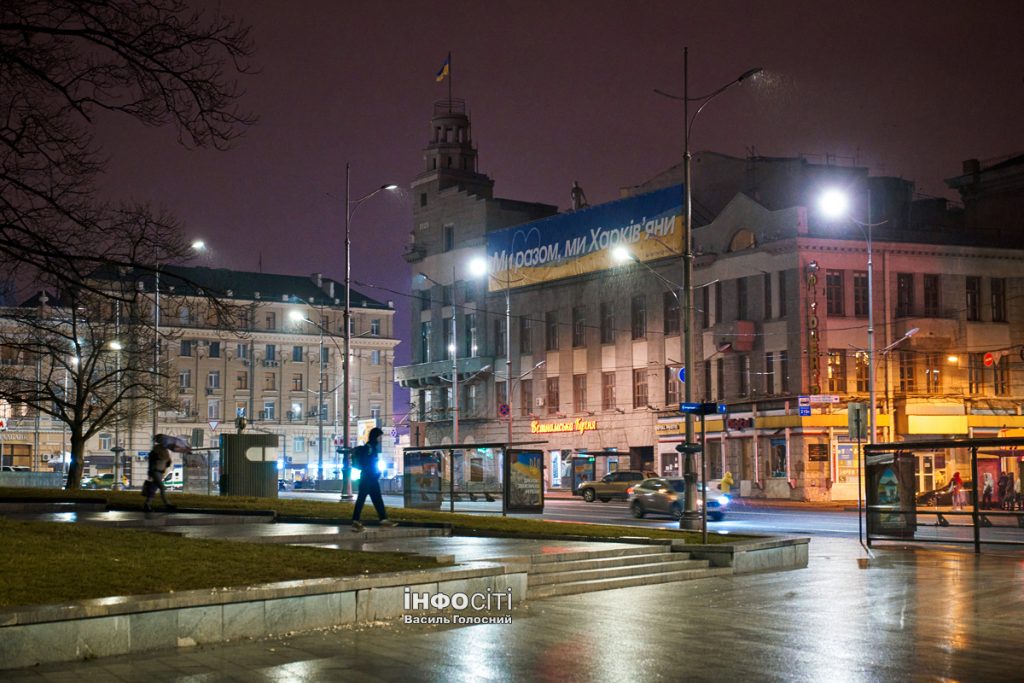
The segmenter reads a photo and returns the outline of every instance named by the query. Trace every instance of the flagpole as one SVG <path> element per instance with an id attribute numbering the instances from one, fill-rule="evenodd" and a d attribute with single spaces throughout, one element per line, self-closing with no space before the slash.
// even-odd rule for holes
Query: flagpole
<path id="1" fill-rule="evenodd" d="M 453 112 L 452 111 L 452 88 L 453 70 L 451 60 L 451 51 L 448 54 L 448 91 L 449 113 Z"/>

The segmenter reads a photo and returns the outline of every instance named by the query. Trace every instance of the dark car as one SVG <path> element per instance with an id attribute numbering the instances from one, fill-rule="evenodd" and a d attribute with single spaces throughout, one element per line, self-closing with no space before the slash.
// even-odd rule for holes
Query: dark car
<path id="1" fill-rule="evenodd" d="M 921 506 L 952 506 L 952 482 L 940 488 L 919 493 L 915 497 L 916 505 Z M 965 506 L 973 506 L 973 496 L 972 483 L 969 479 L 963 482 L 963 502 Z"/>
<path id="2" fill-rule="evenodd" d="M 637 470 L 621 470 L 607 474 L 599 480 L 582 483 L 579 488 L 579 493 L 587 503 L 592 502 L 597 499 L 603 502 L 608 502 L 613 499 L 626 500 L 629 495 L 627 489 L 649 477 L 653 476 L 653 472 L 645 472 Z"/>
<path id="3" fill-rule="evenodd" d="M 657 477 L 646 479 L 630 489 L 629 500 L 630 509 L 634 517 L 641 518 L 648 514 L 663 514 L 678 518 L 683 515 L 685 496 L 685 479 Z M 707 497 L 707 512 L 709 521 L 719 521 L 724 518 L 725 510 L 730 498 L 725 494 L 709 491 Z M 698 511 L 702 504 L 699 484 L 697 503 Z"/>

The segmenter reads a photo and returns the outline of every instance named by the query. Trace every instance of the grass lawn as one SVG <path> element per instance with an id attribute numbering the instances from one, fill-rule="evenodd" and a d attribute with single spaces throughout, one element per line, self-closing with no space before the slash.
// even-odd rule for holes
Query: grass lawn
<path id="1" fill-rule="evenodd" d="M 0 559 L 0 607 L 57 603 L 92 598 L 242 586 L 288 580 L 359 575 L 437 567 L 434 559 L 397 553 L 377 553 L 238 542 L 190 539 L 161 533 L 61 523 L 15 521 L 0 517 L 0 536 L 5 544 Z"/>
<path id="2" fill-rule="evenodd" d="M 586 536 L 600 538 L 640 537 L 644 538 L 684 540 L 688 543 L 701 543 L 701 536 L 699 532 L 612 525 L 549 521 L 476 514 L 463 514 L 392 507 L 388 516 L 395 521 L 439 522 L 452 524 L 454 534 L 515 536 L 523 538 L 557 536 Z M 178 507 L 235 510 L 272 510 L 284 516 L 347 522 L 351 517 L 353 507 L 352 503 L 338 503 L 296 499 L 279 499 L 208 496 L 191 494 L 169 493 L 169 499 Z M 0 488 L 0 499 L 11 497 L 41 499 L 62 498 L 72 495 L 76 498 L 105 501 L 118 506 L 142 508 L 142 497 L 138 491 L 85 490 L 73 493 L 54 489 Z M 708 543 L 730 543 L 754 537 L 708 533 Z M 368 506 L 365 517 L 374 519 L 373 506 Z"/>

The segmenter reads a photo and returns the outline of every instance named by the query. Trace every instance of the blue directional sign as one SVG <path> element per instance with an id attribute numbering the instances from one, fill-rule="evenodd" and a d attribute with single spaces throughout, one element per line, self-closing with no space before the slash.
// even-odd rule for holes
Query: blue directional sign
<path id="1" fill-rule="evenodd" d="M 686 367 L 680 367 L 677 373 L 678 380 L 682 383 L 686 382 Z"/>
<path id="2" fill-rule="evenodd" d="M 811 406 L 799 406 L 799 416 L 811 416 Z"/>
<path id="3" fill-rule="evenodd" d="M 705 415 L 714 414 L 720 410 L 718 404 L 711 402 L 680 403 L 679 412 L 684 414 Z"/>
<path id="4" fill-rule="evenodd" d="M 727 405 L 725 404 L 718 404 L 717 407 L 717 413 L 720 414 L 725 414 L 728 412 Z"/>

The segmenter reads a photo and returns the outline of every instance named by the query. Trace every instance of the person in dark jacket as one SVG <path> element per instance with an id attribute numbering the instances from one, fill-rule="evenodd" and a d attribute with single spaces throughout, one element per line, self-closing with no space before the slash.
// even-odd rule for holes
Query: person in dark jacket
<path id="1" fill-rule="evenodd" d="M 369 496 L 382 526 L 388 527 L 396 525 L 393 521 L 388 520 L 379 484 L 378 458 L 381 448 L 380 440 L 383 434 L 382 429 L 374 427 L 369 433 L 367 443 L 355 450 L 355 464 L 360 470 L 360 476 L 357 497 L 353 513 L 352 532 L 360 532 L 365 528 L 360 521 L 361 515 L 367 496 Z"/>
<path id="2" fill-rule="evenodd" d="M 153 445 L 149 453 L 148 460 L 147 479 L 143 487 L 143 494 L 145 498 L 144 509 L 147 513 L 152 511 L 151 502 L 157 491 L 159 491 L 164 507 L 171 511 L 175 507 L 169 503 L 166 494 L 166 486 L 164 482 L 164 476 L 171 463 L 170 451 L 164 444 L 166 437 L 161 434 L 156 434 L 153 440 Z"/>

